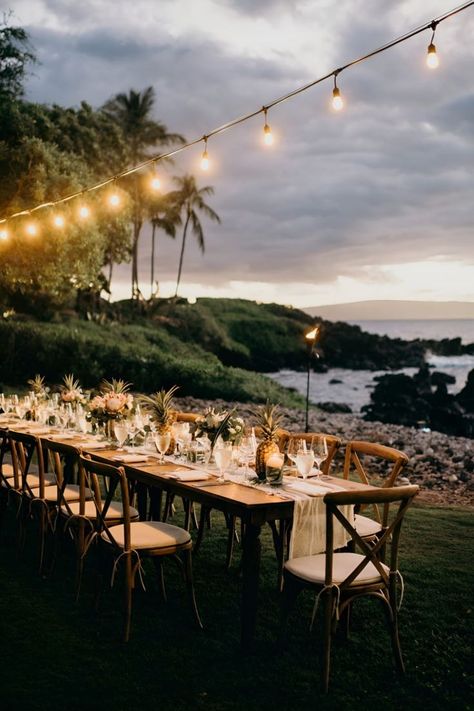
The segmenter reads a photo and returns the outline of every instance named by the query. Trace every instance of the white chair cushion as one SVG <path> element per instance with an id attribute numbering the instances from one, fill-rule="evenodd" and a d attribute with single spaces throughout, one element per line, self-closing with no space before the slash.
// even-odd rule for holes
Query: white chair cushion
<path id="1" fill-rule="evenodd" d="M 378 522 L 371 519 L 365 516 L 357 514 L 354 516 L 355 524 L 355 528 L 357 532 L 361 537 L 368 536 L 372 536 L 381 532 L 382 528 Z"/>
<path id="2" fill-rule="evenodd" d="M 294 575 L 306 581 L 321 585 L 325 585 L 325 562 L 326 558 L 325 554 L 317 554 L 319 555 L 301 557 L 292 559 L 285 563 L 285 568 Z M 365 556 L 355 553 L 335 553 L 333 556 L 333 584 L 339 584 L 345 580 L 352 571 L 358 566 Z M 350 586 L 364 585 L 379 582 L 381 579 L 380 575 L 373 563 L 369 562 L 358 575 Z M 384 570 L 388 573 L 389 569 L 387 566 L 383 565 Z"/>
<path id="3" fill-rule="evenodd" d="M 7 478 L 11 478 L 14 476 L 14 472 L 13 467 L 11 464 L 5 463 L 2 466 L 2 473 L 3 477 Z"/>
<path id="4" fill-rule="evenodd" d="M 106 516 L 106 520 L 112 519 L 113 520 L 121 520 L 123 517 L 123 505 L 119 502 L 111 502 L 108 508 Z M 88 519 L 96 519 L 96 515 L 97 513 L 95 503 L 92 501 L 85 501 L 84 514 Z M 73 516 L 80 513 L 80 501 L 75 501 L 69 504 L 69 508 Z M 130 506 L 130 515 L 131 519 L 139 519 L 139 512 L 134 508 Z M 61 508 L 61 513 L 67 516 L 71 515 L 64 505 Z"/>
<path id="5" fill-rule="evenodd" d="M 68 501 L 78 501 L 80 497 L 79 485 L 69 485 L 65 487 L 64 494 L 64 498 Z M 51 502 L 56 502 L 58 494 L 57 485 L 53 486 L 45 486 L 44 493 L 44 500 Z M 39 497 L 40 493 L 39 487 L 31 490 L 34 497 Z M 85 495 L 87 499 L 92 499 L 92 494 L 91 490 L 86 488 Z"/>
<path id="6" fill-rule="evenodd" d="M 40 484 L 40 479 L 39 475 L 29 472 L 27 475 L 27 482 L 30 488 L 39 488 Z M 44 476 L 45 486 L 51 486 L 56 485 L 56 479 L 53 473 L 45 473 Z M 21 481 L 21 475 L 20 478 Z"/>
<path id="7" fill-rule="evenodd" d="M 188 543 L 191 539 L 189 532 L 179 527 L 165 523 L 153 521 L 147 522 L 133 522 L 130 524 L 131 536 L 131 547 L 134 549 L 148 549 L 165 548 L 182 545 Z M 124 525 L 113 526 L 111 532 L 116 542 L 120 547 L 124 546 Z M 105 531 L 100 536 L 107 542 L 111 543 Z"/>

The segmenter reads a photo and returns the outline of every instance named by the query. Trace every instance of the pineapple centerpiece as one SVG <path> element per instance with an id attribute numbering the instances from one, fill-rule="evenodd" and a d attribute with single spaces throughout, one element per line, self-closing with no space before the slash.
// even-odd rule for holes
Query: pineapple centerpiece
<path id="1" fill-rule="evenodd" d="M 279 448 L 276 442 L 282 418 L 278 412 L 279 406 L 276 404 L 272 405 L 268 400 L 265 406 L 260 407 L 257 411 L 257 425 L 261 428 L 263 439 L 257 447 L 256 454 L 255 468 L 258 479 L 265 480 L 266 476 L 266 460 L 271 455 L 279 452 Z"/>
<path id="2" fill-rule="evenodd" d="M 170 444 L 166 453 L 167 454 L 174 452 L 175 446 L 175 442 L 172 433 L 172 425 L 176 418 L 176 412 L 174 409 L 173 397 L 179 386 L 174 385 L 168 390 L 162 389 L 150 396 L 142 396 L 141 401 L 146 409 L 150 414 L 158 434 L 163 435 L 170 434 Z"/>

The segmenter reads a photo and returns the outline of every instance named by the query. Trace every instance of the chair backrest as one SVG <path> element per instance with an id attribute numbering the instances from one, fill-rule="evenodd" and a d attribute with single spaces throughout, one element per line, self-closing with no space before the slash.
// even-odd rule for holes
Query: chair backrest
<path id="1" fill-rule="evenodd" d="M 41 441 L 38 437 L 30 434 L 14 431 L 9 431 L 8 435 L 9 439 L 12 459 L 12 463 L 15 477 L 21 478 L 21 489 L 26 496 L 44 498 L 45 493 L 44 489 L 48 485 L 45 480 L 45 467 L 44 456 Z M 34 474 L 38 477 L 38 487 L 31 487 L 28 478 L 32 463 L 35 458 L 37 469 Z M 33 494 L 32 488 L 40 489 Z"/>
<path id="2" fill-rule="evenodd" d="M 117 543 L 113 535 L 113 525 L 108 525 L 107 516 L 111 503 L 119 497 L 123 508 L 123 512 L 121 522 L 124 527 L 124 540 L 123 551 L 130 551 L 131 547 L 130 522 L 130 510 L 128 481 L 123 467 L 118 467 L 93 460 L 88 457 L 81 455 L 79 459 L 81 473 L 84 477 L 85 485 L 92 491 L 97 517 L 97 529 L 99 533 L 104 532 L 111 543 L 117 548 L 122 548 Z"/>
<path id="3" fill-rule="evenodd" d="M 348 533 L 355 544 L 362 552 L 364 557 L 357 566 L 338 586 L 341 591 L 349 587 L 352 582 L 369 563 L 373 563 L 384 582 L 389 587 L 389 575 L 382 564 L 380 555 L 390 541 L 390 561 L 389 565 L 390 573 L 398 572 L 398 553 L 401 527 L 404 515 L 419 490 L 418 486 L 410 485 L 401 487 L 373 489 L 369 491 L 348 491 L 328 493 L 324 498 L 326 509 L 326 558 L 325 585 L 330 587 L 333 583 L 334 534 L 334 518 L 338 521 Z M 344 506 L 377 505 L 387 506 L 399 502 L 398 509 L 375 543 L 366 542 L 357 532 L 347 516 L 340 509 Z"/>
<path id="4" fill-rule="evenodd" d="M 13 478 L 7 478 L 4 469 L 4 465 L 8 462 L 4 461 L 9 453 L 11 457 L 11 447 L 8 434 L 8 427 L 0 428 L 0 484 L 3 488 L 18 491 L 21 489 L 21 476 L 17 470 L 15 476 L 15 469 L 12 462 Z"/>
<path id="5" fill-rule="evenodd" d="M 360 481 L 365 484 L 373 484 L 378 475 L 385 473 L 381 486 L 385 488 L 393 487 L 397 478 L 409 461 L 408 456 L 401 451 L 384 445 L 357 440 L 353 440 L 346 444 L 343 478 L 349 479 L 352 473 L 355 473 Z M 376 503 L 373 507 L 376 519 L 381 525 L 385 525 L 389 508 L 388 504 L 384 506 L 381 517 L 379 507 Z"/>
<path id="6" fill-rule="evenodd" d="M 73 515 L 67 499 L 64 494 L 67 485 L 71 483 L 74 471 L 78 468 L 80 450 L 72 445 L 50 440 L 42 440 L 42 446 L 43 450 L 49 462 L 51 470 L 54 474 L 58 488 L 58 506 L 64 506 L 70 515 Z M 84 478 L 78 474 L 78 480 L 80 496 L 80 513 L 84 515 L 85 499 L 85 491 Z"/>
<path id="7" fill-rule="evenodd" d="M 321 470 L 324 475 L 328 475 L 329 473 L 332 462 L 336 453 L 342 444 L 341 439 L 334 435 L 317 432 L 310 432 L 306 433 L 302 432 L 293 433 L 288 432 L 287 436 L 283 439 L 283 451 L 286 451 L 288 446 L 291 441 L 304 439 L 303 440 L 311 445 L 312 437 L 324 437 L 326 440 L 328 451 L 328 457 L 321 465 Z"/>
<path id="8" fill-rule="evenodd" d="M 200 416 L 198 414 L 187 412 L 176 411 L 176 421 L 178 422 L 182 422 L 195 423 L 196 419 Z"/>

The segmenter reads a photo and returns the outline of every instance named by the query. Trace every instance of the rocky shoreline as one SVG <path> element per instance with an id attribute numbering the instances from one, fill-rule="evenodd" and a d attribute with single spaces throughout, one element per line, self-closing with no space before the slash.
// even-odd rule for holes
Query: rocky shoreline
<path id="1" fill-rule="evenodd" d="M 474 444 L 472 439 L 447 435 L 436 431 L 424 432 L 411 427 L 364 420 L 356 414 L 330 413 L 312 407 L 310 411 L 310 431 L 326 432 L 337 435 L 344 441 L 352 439 L 360 439 L 380 443 L 400 449 L 408 455 L 410 460 L 399 483 L 411 483 L 421 485 L 420 499 L 431 504 L 474 506 Z M 234 402 L 226 402 L 222 400 L 205 400 L 187 397 L 177 399 L 178 406 L 182 411 L 201 412 L 210 405 L 220 409 L 236 407 L 240 415 L 251 423 L 255 406 Z M 282 407 L 283 417 L 283 426 L 291 431 L 302 431 L 304 427 L 304 411 Z M 343 454 L 339 453 L 336 462 L 336 467 L 341 468 Z"/>

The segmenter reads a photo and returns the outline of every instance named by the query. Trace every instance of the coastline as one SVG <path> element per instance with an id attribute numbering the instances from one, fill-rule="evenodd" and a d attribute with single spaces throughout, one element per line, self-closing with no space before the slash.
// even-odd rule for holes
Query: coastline
<path id="1" fill-rule="evenodd" d="M 407 483 L 406 478 L 411 483 L 420 485 L 421 489 L 418 500 L 434 505 L 474 506 L 474 449 L 473 440 L 461 437 L 455 437 L 435 431 L 425 432 L 410 427 L 363 420 L 358 414 L 331 414 L 311 406 L 309 419 L 311 431 L 334 434 L 340 437 L 344 443 L 352 439 L 358 439 L 381 443 L 404 451 L 409 457 L 409 463 L 403 474 L 402 483 Z M 182 411 L 191 412 L 203 412 L 206 407 L 213 406 L 218 409 L 228 409 L 236 407 L 239 415 L 251 424 L 255 407 L 246 403 L 199 399 L 192 397 L 176 398 L 177 404 Z M 281 408 L 283 415 L 282 427 L 295 431 L 304 431 L 304 411 L 291 408 Z M 335 460 L 335 471 L 342 471 L 344 446 L 341 451 L 337 454 Z"/>

